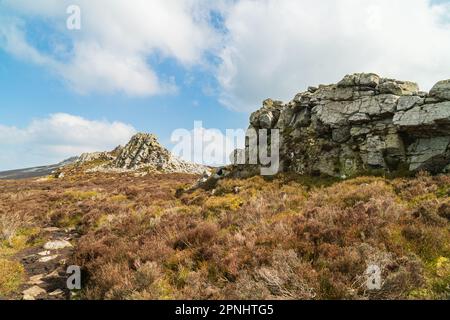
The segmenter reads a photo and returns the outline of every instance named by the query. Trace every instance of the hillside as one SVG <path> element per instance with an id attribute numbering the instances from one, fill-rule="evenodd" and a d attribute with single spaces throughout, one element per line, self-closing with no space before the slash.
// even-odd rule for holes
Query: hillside
<path id="1" fill-rule="evenodd" d="M 29 178 L 44 177 L 61 168 L 71 164 L 75 162 L 79 157 L 73 157 L 54 165 L 42 166 L 30 168 L 23 169 L 11 170 L 0 172 L 0 180 L 26 179 Z"/>
<path id="2" fill-rule="evenodd" d="M 423 92 L 412 82 L 382 78 L 374 74 L 352 74 L 336 84 L 311 87 L 287 103 L 266 99 L 262 108 L 251 115 L 249 132 L 255 132 L 254 140 L 249 134 L 245 150 L 236 150 L 233 155 L 244 162 L 217 169 L 210 174 L 211 168 L 178 159 L 160 144 L 154 134 L 135 134 L 127 144 L 108 151 L 82 154 L 72 163 L 57 166 L 51 175 L 37 179 L 0 180 L 0 298 L 13 299 L 343 299 L 450 299 L 450 87 L 450 81 L 439 81 L 430 92 Z M 66 287 L 67 266 L 79 266 L 82 271 L 82 287 L 78 291 Z M 278 169 L 270 175 L 264 175 L 262 159 L 266 150 Z M 261 161 L 251 164 L 251 158 Z"/>
<path id="3" fill-rule="evenodd" d="M 72 298 L 93 299 L 383 299 L 450 299 L 450 177 L 445 175 L 435 176 L 421 174 L 413 178 L 388 179 L 373 177 L 361 177 L 345 181 L 284 175 L 268 180 L 258 177 L 240 180 L 224 179 L 212 190 L 199 189 L 193 192 L 181 192 L 197 180 L 196 176 L 177 174 L 151 174 L 141 177 L 131 174 L 80 173 L 61 179 L 8 181 L 0 181 L 0 297 L 21 299 L 24 289 L 34 288 L 35 298 L 47 298 L 56 291 L 55 282 L 40 283 L 35 279 L 62 279 L 65 265 L 78 264 L 84 269 L 84 290 L 72 294 Z M 39 262 L 43 246 L 55 236 L 66 236 L 73 248 L 52 251 L 53 262 Z M 379 266 L 382 273 L 382 289 L 374 291 L 367 290 L 365 271 L 370 264 Z M 71 297 L 68 291 L 52 297 L 62 299 Z M 35 290 L 50 284 L 52 292 Z"/>

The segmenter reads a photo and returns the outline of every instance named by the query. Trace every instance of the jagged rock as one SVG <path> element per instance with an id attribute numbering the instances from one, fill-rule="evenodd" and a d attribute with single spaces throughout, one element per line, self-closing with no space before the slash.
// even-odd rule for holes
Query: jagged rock
<path id="1" fill-rule="evenodd" d="M 94 169 L 95 171 L 116 172 L 123 172 L 134 171 L 142 169 L 163 173 L 178 173 L 201 174 L 210 170 L 207 167 L 182 160 L 174 156 L 157 141 L 157 136 L 150 134 L 139 133 L 132 137 L 128 144 L 119 150 L 117 157 L 112 161 L 106 165 L 99 168 Z"/>
<path id="2" fill-rule="evenodd" d="M 47 293 L 46 290 L 43 289 L 37 286 L 33 286 L 33 287 L 27 289 L 23 291 L 23 300 L 35 300 L 41 296 L 45 295 Z"/>
<path id="3" fill-rule="evenodd" d="M 43 274 L 38 274 L 40 275 L 31 276 L 28 282 L 27 283 L 28 285 L 32 285 L 32 286 L 36 285 L 40 285 L 44 283 L 43 279 L 45 275 Z"/>
<path id="4" fill-rule="evenodd" d="M 354 123 L 354 124 L 370 122 L 370 118 L 368 114 L 364 113 L 362 113 L 358 112 L 350 117 L 349 120 L 350 123 Z"/>
<path id="5" fill-rule="evenodd" d="M 99 160 L 106 161 L 113 160 L 114 158 L 112 152 L 95 152 L 91 153 L 84 153 L 80 155 L 80 156 L 75 163 L 75 165 L 81 165 L 85 163 L 91 162 Z"/>
<path id="6" fill-rule="evenodd" d="M 158 143 L 156 136 L 149 134 L 138 134 L 133 136 L 129 143 L 124 147 L 113 162 L 113 166 L 117 168 L 128 169 L 136 169 L 144 163 L 152 163 L 158 166 L 163 166 L 161 165 L 169 159 L 169 152 Z"/>
<path id="7" fill-rule="evenodd" d="M 75 163 L 75 168 L 81 168 L 90 173 L 94 172 L 115 173 L 132 173 L 137 177 L 144 176 L 150 173 L 173 173 L 202 174 L 211 170 L 208 167 L 182 160 L 174 156 L 158 142 L 157 137 L 151 134 L 139 133 L 132 137 L 128 144 L 124 147 L 120 146 L 109 152 L 98 152 L 82 154 Z M 268 125 L 272 125 L 271 121 Z"/>
<path id="8" fill-rule="evenodd" d="M 397 111 L 406 111 L 412 108 L 417 105 L 420 105 L 424 103 L 424 99 L 419 96 L 403 96 L 399 98 L 397 106 Z"/>
<path id="9" fill-rule="evenodd" d="M 440 137 L 419 139 L 409 147 L 408 152 L 410 158 L 411 168 L 413 170 L 427 170 L 433 172 L 439 171 L 446 167 L 450 162 L 450 136 L 445 137 Z"/>
<path id="10" fill-rule="evenodd" d="M 263 108 L 251 115 L 250 120 L 251 125 L 255 128 L 260 129 L 270 129 L 278 122 L 283 104 L 281 101 L 275 101 L 268 99 L 263 102 Z"/>
<path id="11" fill-rule="evenodd" d="M 367 74 L 346 75 L 338 84 L 321 85 L 317 88 L 308 88 L 308 91 L 297 94 L 293 100 L 285 104 L 269 99 L 265 101 L 261 109 L 252 114 L 250 121 L 251 127 L 257 130 L 264 129 L 279 129 L 282 140 L 280 151 L 281 170 L 303 174 L 323 174 L 338 177 L 346 177 L 376 169 L 387 172 L 428 170 L 433 173 L 443 172 L 450 167 L 450 80 L 441 81 L 434 86 L 429 95 L 420 91 L 416 83 L 382 78 L 373 73 Z M 235 166 L 235 175 L 239 175 L 243 172 L 256 172 L 244 166 Z M 246 155 L 251 154 L 257 146 L 247 144 Z"/>
<path id="12" fill-rule="evenodd" d="M 60 289 L 58 289 L 54 291 L 49 293 L 49 296 L 53 297 L 56 296 L 60 296 L 64 294 L 64 292 Z"/>
<path id="13" fill-rule="evenodd" d="M 409 95 L 417 95 L 419 92 L 419 88 L 417 84 L 412 82 L 406 81 L 400 81 L 388 79 L 382 81 L 378 87 L 379 92 L 382 93 L 389 94 L 393 94 L 398 96 Z"/>
<path id="14" fill-rule="evenodd" d="M 58 250 L 70 247 L 72 247 L 72 244 L 69 242 L 65 240 L 57 240 L 53 241 L 50 241 L 46 243 L 45 243 L 43 248 L 46 250 Z"/>
<path id="15" fill-rule="evenodd" d="M 358 74 L 346 75 L 343 80 L 342 80 L 338 83 L 338 87 L 352 87 L 357 86 L 371 88 L 375 88 L 379 85 L 380 81 L 380 77 L 378 75 L 371 73 L 366 74 L 362 73 L 363 74 Z"/>
<path id="16" fill-rule="evenodd" d="M 431 131 L 444 132 L 442 133 L 448 132 L 450 124 L 450 101 L 442 102 L 441 103 L 418 106 L 404 112 L 398 112 L 393 119 L 393 123 L 398 126 L 403 130 L 408 131 L 414 131 L 418 134 L 429 135 Z"/>
<path id="17" fill-rule="evenodd" d="M 450 100 L 450 80 L 444 80 L 439 82 L 431 89 L 430 94 L 431 97 L 443 100 Z"/>

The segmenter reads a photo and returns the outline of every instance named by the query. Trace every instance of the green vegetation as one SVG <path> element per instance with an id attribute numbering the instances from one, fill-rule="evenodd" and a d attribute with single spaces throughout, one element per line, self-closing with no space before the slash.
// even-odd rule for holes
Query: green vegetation
<path id="1" fill-rule="evenodd" d="M 82 299 L 372 299 L 450 299 L 450 206 L 449 195 L 450 177 L 445 175 L 433 177 L 425 174 L 410 178 L 361 177 L 344 181 L 288 175 L 267 179 L 256 177 L 241 180 L 227 179 L 219 182 L 213 189 L 182 192 L 180 188 L 194 184 L 196 177 L 186 175 L 150 175 L 146 176 L 89 174 L 37 183 L 23 182 L 1 182 L 0 187 L 0 218 L 11 212 L 21 212 L 20 221 L 27 222 L 17 227 L 3 219 L 2 250 L 13 250 L 9 255 L 0 256 L 5 272 L 0 271 L 1 290 L 11 292 L 20 281 L 20 267 L 11 258 L 14 253 L 38 240 L 40 227 L 55 225 L 74 226 L 83 234 L 75 250 L 74 263 L 81 265 L 88 276 L 87 286 L 79 293 Z M 383 288 L 378 291 L 367 291 L 365 284 L 365 271 L 370 264 L 377 264 L 382 270 Z"/>
<path id="2" fill-rule="evenodd" d="M 0 258 L 0 297 L 3 297 L 16 291 L 22 283 L 24 276 L 24 271 L 23 266 L 19 263 Z"/>

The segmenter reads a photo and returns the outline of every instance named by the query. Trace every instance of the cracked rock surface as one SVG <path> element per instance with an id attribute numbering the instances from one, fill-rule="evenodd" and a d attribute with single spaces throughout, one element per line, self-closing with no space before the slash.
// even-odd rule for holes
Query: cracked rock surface
<path id="1" fill-rule="evenodd" d="M 321 85 L 317 88 L 311 87 L 306 91 L 297 94 L 293 100 L 287 103 L 269 99 L 264 102 L 262 108 L 250 116 L 250 129 L 279 129 L 281 138 L 280 163 L 282 171 L 316 175 L 320 174 L 337 177 L 347 177 L 369 172 L 373 170 L 389 172 L 411 172 L 425 170 L 435 174 L 450 171 L 450 80 L 439 81 L 428 93 L 420 91 L 418 85 L 412 82 L 383 78 L 375 74 L 360 73 L 345 76 L 338 84 Z M 238 169 L 244 175 L 246 167 L 241 165 Z M 246 145 L 247 157 L 252 146 Z"/>

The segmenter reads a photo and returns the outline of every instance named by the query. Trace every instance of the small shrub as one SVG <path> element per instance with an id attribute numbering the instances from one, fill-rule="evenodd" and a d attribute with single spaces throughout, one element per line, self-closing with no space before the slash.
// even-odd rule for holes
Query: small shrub
<path id="1" fill-rule="evenodd" d="M 448 219 L 446 220 L 450 221 L 450 202 L 448 199 L 447 201 L 441 204 L 438 210 L 438 215 L 443 218 Z"/>
<path id="2" fill-rule="evenodd" d="M 129 198 L 125 195 L 121 194 L 117 195 L 115 195 L 109 198 L 109 201 L 114 202 L 118 202 L 118 203 L 127 201 L 128 199 Z"/>
<path id="3" fill-rule="evenodd" d="M 96 191 L 78 191 L 74 190 L 76 191 L 66 191 L 65 194 L 67 197 L 75 201 L 81 201 L 89 199 L 92 199 L 98 196 L 100 194 Z"/>
<path id="4" fill-rule="evenodd" d="M 211 197 L 207 199 L 204 205 L 206 209 L 215 213 L 217 213 L 223 210 L 235 212 L 236 211 L 244 204 L 244 201 L 238 196 L 229 194 L 221 197 Z"/>

